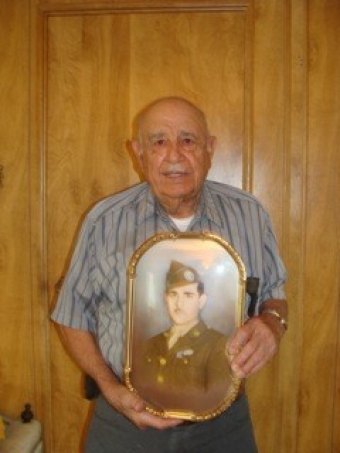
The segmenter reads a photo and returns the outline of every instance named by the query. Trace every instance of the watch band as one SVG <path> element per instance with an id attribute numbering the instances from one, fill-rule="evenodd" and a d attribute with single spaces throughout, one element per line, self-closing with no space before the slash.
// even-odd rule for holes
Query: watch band
<path id="1" fill-rule="evenodd" d="M 260 313 L 263 314 L 269 314 L 277 318 L 277 319 L 284 328 L 286 331 L 288 328 L 288 324 L 285 318 L 281 316 L 281 314 L 277 311 L 273 309 L 271 309 L 267 308 L 269 309 L 265 309 Z"/>

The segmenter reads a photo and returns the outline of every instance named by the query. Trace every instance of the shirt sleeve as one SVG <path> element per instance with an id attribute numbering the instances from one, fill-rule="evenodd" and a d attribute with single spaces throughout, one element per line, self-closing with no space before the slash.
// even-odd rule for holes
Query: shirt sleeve
<path id="1" fill-rule="evenodd" d="M 91 307 L 95 296 L 93 283 L 95 268 L 94 264 L 95 246 L 93 239 L 94 235 L 93 232 L 94 228 L 92 222 L 87 218 L 84 223 L 80 232 L 75 250 L 70 265 L 69 269 L 64 280 L 54 309 L 51 316 L 52 320 L 59 324 L 82 330 L 91 331 L 95 331 L 95 322 Z"/>
<path id="2" fill-rule="evenodd" d="M 272 226 L 271 221 L 267 213 L 265 215 L 265 221 L 263 243 L 263 268 L 264 276 L 263 283 L 259 297 L 259 302 L 260 304 L 265 301 L 271 299 L 285 299 L 286 297 L 284 287 L 286 280 L 286 270 L 279 253 L 277 242 Z"/>

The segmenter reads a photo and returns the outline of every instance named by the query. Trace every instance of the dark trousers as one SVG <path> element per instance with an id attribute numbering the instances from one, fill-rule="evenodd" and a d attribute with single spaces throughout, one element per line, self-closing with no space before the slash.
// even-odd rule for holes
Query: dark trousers
<path id="1" fill-rule="evenodd" d="M 231 407 L 218 417 L 207 421 L 186 424 L 160 431 L 152 428 L 141 430 L 123 416 L 112 409 L 102 397 L 98 398 L 93 418 L 91 422 L 85 449 L 85 453 L 187 453 L 253 453 L 257 452 L 246 395 L 242 395 L 239 399 L 234 402 Z"/>

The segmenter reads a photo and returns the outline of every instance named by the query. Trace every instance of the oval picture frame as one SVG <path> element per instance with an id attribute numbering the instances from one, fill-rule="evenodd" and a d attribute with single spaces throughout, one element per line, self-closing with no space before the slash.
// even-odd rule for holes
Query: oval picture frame
<path id="1" fill-rule="evenodd" d="M 227 350 L 227 341 L 236 328 L 242 325 L 245 300 L 246 276 L 245 267 L 239 255 L 227 241 L 210 232 L 191 233 L 159 233 L 146 240 L 134 253 L 130 260 L 127 272 L 126 352 L 124 371 L 124 380 L 127 388 L 145 400 L 147 412 L 166 418 L 176 418 L 192 421 L 203 421 L 217 416 L 229 407 L 238 395 L 242 380 L 233 375 Z"/>

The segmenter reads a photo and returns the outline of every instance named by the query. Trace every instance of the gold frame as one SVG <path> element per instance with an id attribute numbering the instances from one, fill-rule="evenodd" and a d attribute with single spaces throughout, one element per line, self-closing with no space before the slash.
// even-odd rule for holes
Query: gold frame
<path id="1" fill-rule="evenodd" d="M 228 256 L 231 257 L 237 268 L 238 273 L 237 292 L 238 296 L 235 302 L 235 328 L 240 326 L 243 322 L 243 318 L 245 299 L 246 277 L 245 267 L 239 255 L 229 243 L 215 234 L 209 232 L 195 233 L 169 233 L 165 232 L 154 235 L 143 243 L 134 253 L 129 262 L 127 273 L 127 296 L 126 351 L 126 355 L 124 371 L 124 380 L 127 387 L 131 392 L 139 393 L 133 383 L 131 377 L 133 366 L 132 360 L 133 348 L 135 301 L 136 293 L 135 289 L 136 277 L 136 270 L 141 258 L 154 246 L 164 241 L 177 241 L 194 239 L 204 241 L 209 241 L 222 247 Z M 158 409 L 155 405 L 147 402 L 146 406 L 146 410 L 151 413 L 166 418 L 177 418 L 190 421 L 201 421 L 210 419 L 220 414 L 229 407 L 238 395 L 242 380 L 231 374 L 231 382 L 225 393 L 219 402 L 214 408 L 207 411 L 177 410 Z"/>

